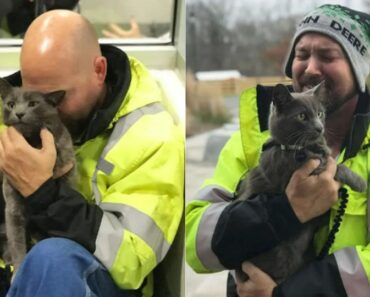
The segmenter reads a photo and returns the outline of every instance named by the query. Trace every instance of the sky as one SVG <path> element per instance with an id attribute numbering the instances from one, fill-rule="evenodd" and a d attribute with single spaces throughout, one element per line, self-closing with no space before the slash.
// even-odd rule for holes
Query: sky
<path id="1" fill-rule="evenodd" d="M 228 0 L 230 1 L 234 1 L 237 6 L 248 6 L 255 9 L 250 10 L 261 15 L 265 10 L 272 10 L 278 15 L 285 15 L 289 13 L 305 13 L 314 7 L 319 6 L 323 4 L 338 4 L 343 5 L 356 10 L 361 10 L 365 9 L 365 5 L 364 5 L 362 0 L 341 0 L 337 1 L 325 0 L 267 0 L 263 1 L 257 0 Z"/>
<path id="2" fill-rule="evenodd" d="M 240 18 L 251 18 L 262 17 L 267 10 L 270 12 L 272 18 L 277 18 L 285 16 L 288 14 L 304 14 L 317 6 L 324 4 L 340 4 L 356 10 L 363 10 L 367 7 L 363 4 L 363 0 L 339 0 L 335 1 L 329 0 L 228 0 L 229 3 L 232 4 L 236 14 L 230 16 L 230 21 Z M 186 3 L 204 2 L 212 5 L 217 1 L 211 0 L 186 0 Z"/>

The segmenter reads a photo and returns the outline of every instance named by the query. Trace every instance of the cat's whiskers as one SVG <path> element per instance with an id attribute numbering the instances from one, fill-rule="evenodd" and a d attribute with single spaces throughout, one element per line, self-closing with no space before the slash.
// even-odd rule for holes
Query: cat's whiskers
<path id="1" fill-rule="evenodd" d="M 300 131 L 293 131 L 287 138 L 287 143 L 284 145 L 290 145 L 293 140 L 294 140 L 293 145 L 300 145 L 300 140 L 302 136 L 302 132 Z"/>
<path id="2" fill-rule="evenodd" d="M 305 140 L 305 135 L 301 133 L 300 132 L 300 136 L 299 134 L 298 137 L 295 143 L 294 142 L 294 146 L 298 146 L 305 147 L 306 144 L 304 140 Z M 294 159 L 297 159 L 297 153 L 301 150 L 294 150 Z M 302 142 L 301 140 L 302 138 Z"/>

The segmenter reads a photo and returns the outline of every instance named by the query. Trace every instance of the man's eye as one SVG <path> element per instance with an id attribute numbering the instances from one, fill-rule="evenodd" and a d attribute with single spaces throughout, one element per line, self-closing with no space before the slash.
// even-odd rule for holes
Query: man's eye
<path id="1" fill-rule="evenodd" d="M 323 56 L 322 55 L 321 60 L 327 63 L 330 63 L 334 61 L 335 59 L 334 57 L 330 56 Z"/>
<path id="2" fill-rule="evenodd" d="M 308 59 L 309 55 L 307 53 L 301 52 L 297 52 L 299 53 L 295 53 L 295 58 L 299 60 L 304 60 Z"/>
<path id="3" fill-rule="evenodd" d="M 8 102 L 7 105 L 10 109 L 14 108 L 15 104 L 14 102 Z"/>

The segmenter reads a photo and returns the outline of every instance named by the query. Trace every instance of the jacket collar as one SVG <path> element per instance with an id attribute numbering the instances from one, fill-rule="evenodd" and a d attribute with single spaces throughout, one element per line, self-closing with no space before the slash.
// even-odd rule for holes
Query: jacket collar
<path id="1" fill-rule="evenodd" d="M 346 137 L 343 145 L 342 150 L 345 149 L 344 160 L 346 160 L 355 156 L 361 148 L 361 147 L 368 132 L 370 120 L 370 96 L 367 88 L 364 93 L 360 93 L 358 102 L 352 121 L 350 131 Z"/>

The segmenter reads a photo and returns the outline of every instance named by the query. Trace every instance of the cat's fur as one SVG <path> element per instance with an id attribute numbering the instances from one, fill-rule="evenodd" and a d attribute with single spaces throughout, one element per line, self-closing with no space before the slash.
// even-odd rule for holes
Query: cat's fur
<path id="1" fill-rule="evenodd" d="M 290 93 L 284 85 L 277 85 L 273 91 L 273 102 L 269 119 L 269 126 L 271 137 L 266 144 L 266 149 L 262 152 L 259 165 L 253 170 L 241 184 L 239 198 L 243 200 L 250 198 L 252 194 L 263 193 L 283 193 L 294 171 L 309 159 L 320 159 L 321 164 L 312 174 L 319 174 L 325 170 L 330 152 L 324 137 L 325 113 L 323 102 L 325 102 L 325 87 L 323 83 L 315 88 L 303 93 Z M 295 236 L 282 242 L 275 248 L 252 259 L 250 261 L 260 268 L 273 278 L 278 284 L 307 262 L 313 259 L 312 240 L 315 230 L 326 222 L 320 217 L 305 223 L 303 229 Z M 342 164 L 338 164 L 335 178 L 336 180 L 351 187 L 355 191 L 364 192 L 367 185 L 363 179 Z M 292 147 L 282 148 L 281 144 Z"/>
<path id="2" fill-rule="evenodd" d="M 0 78 L 0 94 L 2 98 L 2 109 L 3 123 L 8 126 L 13 126 L 23 135 L 30 145 L 36 148 L 41 148 L 40 132 L 42 128 L 47 128 L 53 135 L 57 154 L 55 168 L 52 170 L 55 178 L 63 167 L 70 163 L 75 164 L 75 160 L 72 140 L 68 131 L 61 121 L 58 115 L 57 106 L 64 97 L 64 91 L 58 91 L 46 94 L 33 91 L 28 91 L 18 87 L 13 87 L 4 80 Z M 0 226 L 0 231 L 4 228 L 6 232 L 6 242 L 1 242 L 0 245 L 1 256 L 6 262 L 14 265 L 15 271 L 19 266 L 27 252 L 27 241 L 30 237 L 27 233 L 27 224 L 24 209 L 24 199 L 17 190 L 12 187 L 5 175 L 2 177 L 2 186 L 3 196 L 5 203 L 5 227 Z M 74 175 L 73 169 L 62 177 L 69 183 L 73 183 Z M 4 241 L 4 236 L 0 235 L 0 239 Z"/>

